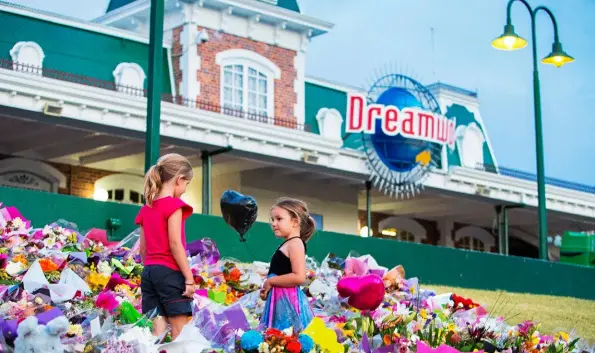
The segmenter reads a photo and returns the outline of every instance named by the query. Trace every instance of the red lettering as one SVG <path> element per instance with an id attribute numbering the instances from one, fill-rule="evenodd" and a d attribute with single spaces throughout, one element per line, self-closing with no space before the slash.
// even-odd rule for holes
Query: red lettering
<path id="1" fill-rule="evenodd" d="M 448 130 L 447 121 L 444 119 L 440 119 L 438 120 L 437 133 L 437 140 L 442 142 L 446 142 L 448 137 Z"/>
<path id="2" fill-rule="evenodd" d="M 454 117 L 452 120 L 448 120 L 448 133 L 449 131 L 448 138 L 448 144 L 452 147 L 453 147 L 455 142 L 456 124 L 456 120 Z"/>
<path id="3" fill-rule="evenodd" d="M 395 107 L 389 106 L 385 109 L 384 117 L 383 128 L 384 133 L 388 135 L 396 135 L 398 132 L 398 116 L 399 112 Z"/>
<path id="4" fill-rule="evenodd" d="M 349 99 L 348 110 L 347 114 L 348 116 L 347 132 L 359 132 L 363 130 L 363 125 L 364 97 L 361 95 L 349 95 Z"/>
<path id="5" fill-rule="evenodd" d="M 433 139 L 435 134 L 434 122 L 434 118 L 433 114 L 429 113 L 419 112 L 418 115 L 419 119 L 418 120 L 418 128 L 419 136 L 428 138 Z"/>
<path id="6" fill-rule="evenodd" d="M 375 131 L 375 121 L 377 117 L 382 117 L 383 105 L 373 104 L 372 104 L 368 106 L 368 111 L 367 122 L 366 131 L 370 133 L 374 133 Z"/>
<path id="7" fill-rule="evenodd" d="M 402 133 L 405 135 L 413 135 L 415 134 L 414 129 L 414 124 L 413 120 L 414 120 L 415 111 L 414 111 L 410 109 L 405 109 L 401 112 L 406 115 L 406 118 L 403 120 L 402 125 Z"/>

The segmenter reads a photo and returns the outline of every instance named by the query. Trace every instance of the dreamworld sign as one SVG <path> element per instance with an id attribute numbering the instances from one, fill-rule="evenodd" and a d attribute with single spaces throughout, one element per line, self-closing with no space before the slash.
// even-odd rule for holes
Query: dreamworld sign
<path id="1" fill-rule="evenodd" d="M 404 137 L 448 146 L 454 149 L 456 134 L 455 136 L 456 119 L 449 119 L 439 114 L 434 113 L 415 107 L 405 107 L 401 109 L 393 105 L 377 104 L 367 104 L 367 97 L 363 94 L 349 92 L 348 97 L 346 132 L 355 133 L 376 134 L 380 132 L 387 136 L 393 136 L 400 135 Z"/>

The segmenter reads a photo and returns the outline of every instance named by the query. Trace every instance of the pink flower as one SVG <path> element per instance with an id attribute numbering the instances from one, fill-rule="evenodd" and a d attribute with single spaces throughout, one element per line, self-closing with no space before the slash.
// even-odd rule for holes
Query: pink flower
<path id="1" fill-rule="evenodd" d="M 119 306 L 119 303 L 115 297 L 114 293 L 110 291 L 102 291 L 98 296 L 96 300 L 96 306 L 100 308 L 102 308 L 109 311 L 110 312 L 114 312 L 117 307 Z"/>
<path id="2" fill-rule="evenodd" d="M 126 280 L 122 278 L 121 277 L 118 273 L 113 273 L 109 281 L 106 286 L 105 285 L 104 291 L 112 290 L 117 286 L 121 284 L 123 284 L 128 286 L 132 289 L 136 288 L 138 286 L 134 284 L 133 284 Z"/>

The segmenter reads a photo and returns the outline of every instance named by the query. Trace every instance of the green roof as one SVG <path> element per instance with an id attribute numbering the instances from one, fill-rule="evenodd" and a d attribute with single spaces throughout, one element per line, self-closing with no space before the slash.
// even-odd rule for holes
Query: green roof
<path id="1" fill-rule="evenodd" d="M 108 13 L 119 8 L 127 5 L 135 1 L 136 0 L 110 0 L 107 8 L 106 13 Z"/>
<path id="2" fill-rule="evenodd" d="M 300 13 L 300 9 L 297 0 L 278 0 L 277 6 L 293 11 Z"/>
<path id="3" fill-rule="evenodd" d="M 11 60 L 10 51 L 17 42 L 24 41 L 33 41 L 41 47 L 45 56 L 43 63 L 44 68 L 87 77 L 104 81 L 114 82 L 113 72 L 119 63 L 130 62 L 140 65 L 148 76 L 148 44 L 122 38 L 92 30 L 88 30 L 26 16 L 0 11 L 0 22 L 4 26 L 0 34 L 0 59 Z M 163 68 L 163 92 L 171 94 L 171 87 L 168 61 L 164 59 Z M 164 58 L 167 58 L 167 50 L 164 48 Z M 146 78 L 145 89 L 148 82 Z"/>
<path id="4" fill-rule="evenodd" d="M 299 6 L 296 0 L 278 0 L 276 6 L 289 10 L 294 11 L 299 13 L 300 11 Z M 108 13 L 121 7 L 122 7 L 127 5 L 137 0 L 110 0 L 107 8 L 106 13 Z"/>

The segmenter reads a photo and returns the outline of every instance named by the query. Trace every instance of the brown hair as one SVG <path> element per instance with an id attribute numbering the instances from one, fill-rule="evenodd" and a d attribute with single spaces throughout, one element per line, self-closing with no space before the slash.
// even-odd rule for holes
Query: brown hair
<path id="1" fill-rule="evenodd" d="M 161 190 L 163 184 L 174 178 L 179 176 L 187 180 L 191 180 L 193 176 L 193 171 L 190 162 L 184 157 L 178 154 L 173 153 L 167 154 L 158 159 L 157 163 L 150 168 L 145 175 L 144 192 L 145 200 L 148 205 L 152 205 L 153 200 Z"/>
<path id="2" fill-rule="evenodd" d="M 278 207 L 286 210 L 292 217 L 299 220 L 300 228 L 300 238 L 306 242 L 312 237 L 316 230 L 315 220 L 310 216 L 308 208 L 306 203 L 300 200 L 286 197 L 281 198 L 277 199 L 272 208 Z"/>

